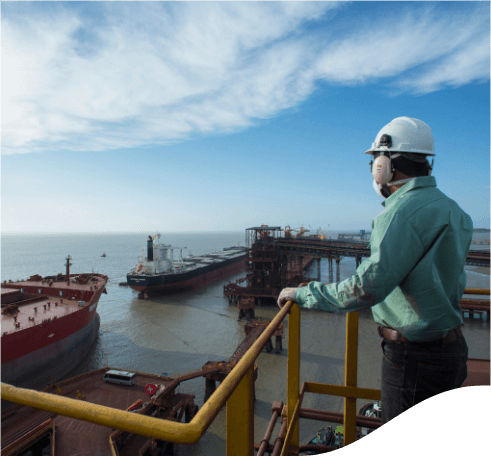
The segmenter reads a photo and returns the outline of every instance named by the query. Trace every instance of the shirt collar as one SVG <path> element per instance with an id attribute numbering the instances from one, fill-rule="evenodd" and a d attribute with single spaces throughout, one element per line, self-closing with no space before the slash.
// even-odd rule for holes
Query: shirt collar
<path id="1" fill-rule="evenodd" d="M 435 177 L 431 176 L 425 176 L 423 177 L 417 177 L 408 182 L 404 185 L 382 202 L 382 205 L 385 207 L 392 204 L 406 193 L 416 188 L 429 187 L 436 187 L 436 181 Z"/>

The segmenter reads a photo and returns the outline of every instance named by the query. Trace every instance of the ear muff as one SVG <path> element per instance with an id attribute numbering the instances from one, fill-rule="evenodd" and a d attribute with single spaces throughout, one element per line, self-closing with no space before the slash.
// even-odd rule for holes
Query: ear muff
<path id="1" fill-rule="evenodd" d="M 384 184 L 389 183 L 392 179 L 394 170 L 391 161 L 390 157 L 383 155 L 379 155 L 374 161 L 372 165 L 372 175 L 374 179 L 377 184 Z"/>

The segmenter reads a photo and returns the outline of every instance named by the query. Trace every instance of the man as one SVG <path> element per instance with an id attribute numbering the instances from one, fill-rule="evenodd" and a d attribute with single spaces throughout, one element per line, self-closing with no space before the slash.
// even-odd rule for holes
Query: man
<path id="1" fill-rule="evenodd" d="M 373 155 L 372 170 L 375 191 L 386 199 L 382 204 L 385 209 L 372 223 L 371 256 L 358 267 L 355 275 L 344 281 L 327 285 L 313 281 L 305 287 L 284 289 L 278 298 L 280 308 L 289 300 L 294 301 L 301 307 L 334 312 L 353 312 L 371 306 L 374 319 L 379 325 L 379 334 L 382 338 L 382 422 L 387 422 L 412 406 L 434 395 L 461 386 L 467 375 L 467 346 L 460 328 L 463 324 L 460 303 L 466 283 L 465 262 L 472 238 L 473 227 L 471 219 L 456 203 L 438 190 L 427 157 L 435 155 L 433 138 L 430 127 L 421 120 L 400 116 L 382 128 L 367 154 Z"/>

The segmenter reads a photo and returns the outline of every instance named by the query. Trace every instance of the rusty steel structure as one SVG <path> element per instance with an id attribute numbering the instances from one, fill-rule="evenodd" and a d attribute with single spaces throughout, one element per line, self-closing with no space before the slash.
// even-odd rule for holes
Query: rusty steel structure
<path id="1" fill-rule="evenodd" d="M 246 336 L 242 342 L 238 346 L 228 361 L 213 362 L 209 361 L 202 367 L 202 371 L 197 373 L 205 378 L 205 392 L 204 401 L 206 402 L 216 389 L 216 382 L 222 382 L 238 363 L 243 356 L 267 328 L 271 321 L 264 319 L 254 319 L 251 323 L 247 323 L 244 328 Z M 272 336 L 276 337 L 275 352 L 279 354 L 282 350 L 282 341 L 284 329 L 284 324 L 281 322 L 266 344 L 265 348 L 268 353 L 274 349 L 271 341 Z M 258 372 L 257 365 L 254 365 L 253 377 L 253 381 L 256 381 Z"/>
<path id="2" fill-rule="evenodd" d="M 230 304 L 236 303 L 240 311 L 239 319 L 243 317 L 254 318 L 254 305 L 261 305 L 265 300 L 275 299 L 284 287 L 295 286 L 303 280 L 305 271 L 312 261 L 311 256 L 290 252 L 280 248 L 279 242 L 290 238 L 282 236 L 284 232 L 281 227 L 265 225 L 246 229 L 246 246 L 248 254 L 246 260 L 246 276 L 234 282 L 224 286 L 224 295 L 228 297 Z M 299 240 L 298 236 L 291 240 Z"/>
<path id="3" fill-rule="evenodd" d="M 321 259 L 326 259 L 328 264 L 328 283 L 340 282 L 340 262 L 345 257 L 355 258 L 357 268 L 365 258 L 371 255 L 369 243 L 363 239 L 366 234 L 359 235 L 363 240 L 344 239 L 332 240 L 316 236 L 292 236 L 288 226 L 283 230 L 278 226 L 271 226 L 263 225 L 246 229 L 246 246 L 248 254 L 246 260 L 246 276 L 224 286 L 224 295 L 227 296 L 230 304 L 234 303 L 238 305 L 239 313 L 239 321 L 243 316 L 250 320 L 255 318 L 254 306 L 275 301 L 282 289 L 286 287 L 294 287 L 306 280 L 320 280 L 320 265 Z M 483 266 L 490 266 L 490 255 L 489 251 L 470 250 L 466 260 L 466 265 Z M 486 309 L 481 309 L 487 303 L 465 303 L 468 309 L 477 313 L 483 313 L 487 311 L 486 315 L 489 320 L 489 302 Z M 308 267 L 313 277 L 306 278 L 305 274 Z M 302 235 L 307 231 L 301 231 Z"/>
<path id="4" fill-rule="evenodd" d="M 286 412 L 284 402 L 274 401 L 272 405 L 272 416 L 264 437 L 260 443 L 254 443 L 254 447 L 257 451 L 257 456 L 264 456 L 267 451 L 271 455 L 280 455 L 281 446 L 275 446 L 279 443 L 283 444 L 286 433 L 286 428 L 281 434 L 281 429 L 274 443 L 270 444 L 271 435 L 279 416 L 281 418 L 282 424 L 286 422 Z M 304 408 L 299 409 L 299 417 L 302 418 L 326 422 L 343 424 L 343 413 Z M 369 417 L 361 415 L 361 409 L 359 413 L 356 417 L 356 425 L 359 427 L 364 427 L 371 431 L 380 427 L 382 424 L 381 418 Z M 318 444 L 309 444 L 299 446 L 299 452 L 302 453 L 312 451 L 317 454 L 333 451 L 339 449 L 339 445 L 335 447 Z M 356 439 L 361 439 L 363 436 L 360 430 L 357 430 Z"/>
<path id="5" fill-rule="evenodd" d="M 255 335 L 255 339 L 257 339 L 267 327 L 270 323 L 270 320 L 264 319 L 254 319 L 253 321 L 245 325 L 245 331 L 248 336 L 251 332 Z M 281 353 L 282 349 L 282 339 L 284 335 L 284 325 L 282 322 L 275 331 L 272 336 L 275 337 L 275 353 Z M 266 343 L 265 348 L 267 352 L 273 352 L 273 345 L 271 339 Z"/>

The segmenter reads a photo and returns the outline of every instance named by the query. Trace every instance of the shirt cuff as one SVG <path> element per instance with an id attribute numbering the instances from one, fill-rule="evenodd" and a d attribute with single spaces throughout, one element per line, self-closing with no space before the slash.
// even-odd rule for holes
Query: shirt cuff
<path id="1" fill-rule="evenodd" d="M 306 305 L 307 301 L 307 296 L 309 292 L 307 287 L 301 287 L 296 290 L 295 296 L 295 300 L 297 304 L 301 307 Z"/>

